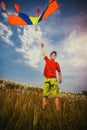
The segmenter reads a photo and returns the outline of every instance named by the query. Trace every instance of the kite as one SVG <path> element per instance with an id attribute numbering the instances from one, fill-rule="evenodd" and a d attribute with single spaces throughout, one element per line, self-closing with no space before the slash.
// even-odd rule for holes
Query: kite
<path id="1" fill-rule="evenodd" d="M 8 13 L 8 20 L 7 20 L 9 24 L 17 26 L 21 26 L 32 25 L 36 24 L 36 25 L 40 22 L 46 19 L 47 18 L 57 10 L 58 10 L 60 6 L 57 2 L 56 0 L 49 0 L 49 3 L 47 7 L 43 12 L 42 14 L 41 11 L 39 7 L 37 7 L 36 12 L 37 12 L 37 16 L 29 16 L 24 13 L 20 12 L 20 6 L 16 3 L 15 2 L 14 7 L 18 13 L 18 15 L 13 14 L 9 15 Z M 1 8 L 4 9 L 5 13 L 6 11 L 5 3 L 3 1 L 1 4 Z"/>

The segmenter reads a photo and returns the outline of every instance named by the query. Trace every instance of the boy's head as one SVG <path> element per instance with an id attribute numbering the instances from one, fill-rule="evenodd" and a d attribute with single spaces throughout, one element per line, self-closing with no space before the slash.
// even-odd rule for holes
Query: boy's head
<path id="1" fill-rule="evenodd" d="M 57 52 L 56 51 L 52 51 L 50 54 L 50 58 L 53 60 L 55 60 L 57 56 Z"/>

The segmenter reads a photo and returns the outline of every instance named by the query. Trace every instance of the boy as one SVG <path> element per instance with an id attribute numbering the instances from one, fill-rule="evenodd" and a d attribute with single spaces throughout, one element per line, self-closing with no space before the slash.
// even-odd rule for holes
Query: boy
<path id="1" fill-rule="evenodd" d="M 62 75 L 60 67 L 58 62 L 55 61 L 57 55 L 56 51 L 51 52 L 50 56 L 50 60 L 46 54 L 44 43 L 41 43 L 42 51 L 44 58 L 44 59 L 46 63 L 44 69 L 44 81 L 43 96 L 43 110 L 44 110 L 46 109 L 47 101 L 48 96 L 50 92 L 50 90 L 53 97 L 54 97 L 54 101 L 56 109 L 57 110 L 59 110 L 60 109 L 59 98 L 58 99 L 59 93 L 58 82 L 61 83 L 62 81 Z M 58 71 L 59 78 L 57 83 L 56 71 Z"/>

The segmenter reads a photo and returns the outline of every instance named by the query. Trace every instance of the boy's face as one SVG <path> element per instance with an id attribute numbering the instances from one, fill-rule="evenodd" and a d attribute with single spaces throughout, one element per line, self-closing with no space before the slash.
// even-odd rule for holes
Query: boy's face
<path id="1" fill-rule="evenodd" d="M 53 60 L 57 59 L 56 58 L 56 57 L 55 53 L 54 53 L 50 55 L 50 58 Z"/>

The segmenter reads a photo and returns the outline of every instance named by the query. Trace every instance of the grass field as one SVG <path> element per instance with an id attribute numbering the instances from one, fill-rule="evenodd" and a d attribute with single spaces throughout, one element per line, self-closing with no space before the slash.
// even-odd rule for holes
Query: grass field
<path id="1" fill-rule="evenodd" d="M 3 90 L 1 87 L 0 92 L 0 130 L 87 130 L 87 96 L 79 95 L 78 94 L 62 93 L 60 99 L 61 105 L 61 109 L 59 112 L 55 110 L 53 99 L 50 97 L 48 101 L 47 108 L 45 111 L 42 111 L 42 89 L 37 88 L 33 87 L 30 87 L 26 89 L 23 89 L 23 88 L 23 86 L 19 85 L 19 87 L 17 87 L 18 84 L 12 83 L 11 84 L 9 83 Z M 15 89 L 15 87 L 18 88 L 16 89 Z M 18 89 L 19 88 L 21 88 L 22 88 L 22 89 Z"/>

